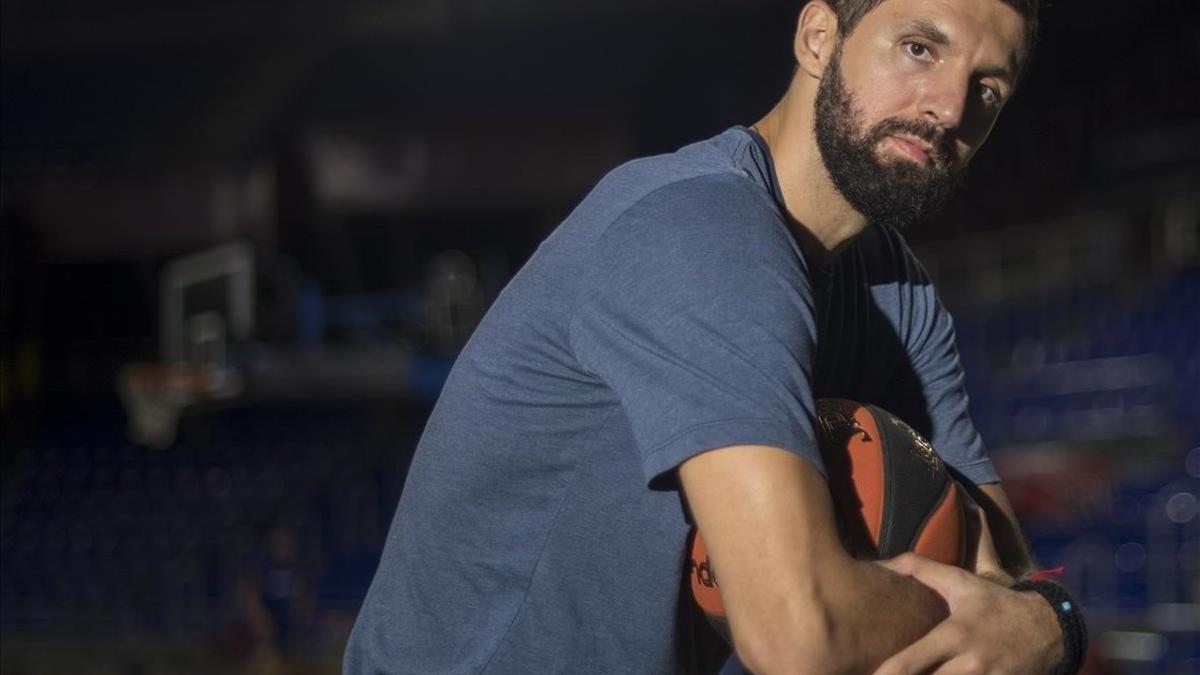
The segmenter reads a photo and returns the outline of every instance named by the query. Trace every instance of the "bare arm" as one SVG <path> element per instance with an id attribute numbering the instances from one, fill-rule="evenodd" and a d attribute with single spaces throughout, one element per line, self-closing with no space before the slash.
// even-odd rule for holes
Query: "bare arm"
<path id="1" fill-rule="evenodd" d="M 960 485 L 967 494 L 964 504 L 966 513 L 967 555 L 963 563 L 963 568 L 1006 586 L 1012 585 L 1016 580 L 1024 578 L 1034 571 L 1034 564 L 1019 530 L 1014 514 L 1004 493 L 998 484 L 975 485 L 968 483 Z"/>
<path id="2" fill-rule="evenodd" d="M 948 615 L 944 602 L 924 585 L 873 563 L 851 559 L 838 539 L 834 513 L 826 482 L 814 466 L 793 453 L 767 446 L 733 446 L 697 455 L 680 466 L 679 473 L 686 496 L 721 580 L 720 591 L 728 616 L 735 649 L 742 662 L 755 673 L 843 673 L 868 671 L 924 634 Z"/>
<path id="3" fill-rule="evenodd" d="M 1030 575 L 1035 569 L 1035 565 L 1024 538 L 1021 533 L 1014 511 L 1000 483 L 991 483 L 968 488 L 976 502 L 984 512 L 1000 564 L 1007 573 L 1016 580 Z"/>

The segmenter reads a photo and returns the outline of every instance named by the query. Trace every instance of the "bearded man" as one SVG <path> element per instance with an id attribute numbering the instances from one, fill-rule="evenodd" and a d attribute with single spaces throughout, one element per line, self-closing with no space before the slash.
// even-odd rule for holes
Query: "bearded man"
<path id="1" fill-rule="evenodd" d="M 759 673 L 928 672 L 1046 673 L 1078 667 L 1058 615 L 1040 594 L 1008 588 L 1030 565 L 1007 501 L 969 415 L 951 321 L 898 230 L 931 214 L 946 200 L 1012 94 L 1029 54 L 1036 26 L 1035 0 L 812 0 L 801 9 L 794 40 L 796 73 L 781 102 L 761 120 L 666 155 L 633 161 L 608 174 L 541 246 L 501 294 L 456 362 L 417 449 L 381 562 L 346 650 L 346 672 L 669 673 L 685 669 L 680 624 L 686 536 L 694 521 L 718 570 L 737 658 Z M 988 517 L 976 544 L 974 574 L 907 556 L 883 564 L 852 559 L 840 543 L 813 426 L 817 397 L 838 397 L 879 404 L 918 428 L 974 491 Z"/>

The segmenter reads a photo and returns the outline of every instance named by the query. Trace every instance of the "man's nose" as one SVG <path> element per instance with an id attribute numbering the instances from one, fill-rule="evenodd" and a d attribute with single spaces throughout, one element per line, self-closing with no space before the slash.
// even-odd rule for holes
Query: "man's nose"
<path id="1" fill-rule="evenodd" d="M 921 104 L 921 117 L 947 130 L 955 129 L 961 126 L 967 104 L 967 97 L 970 86 L 969 78 L 960 73 L 949 72 L 950 68 L 941 74 L 931 81 L 923 93 Z"/>

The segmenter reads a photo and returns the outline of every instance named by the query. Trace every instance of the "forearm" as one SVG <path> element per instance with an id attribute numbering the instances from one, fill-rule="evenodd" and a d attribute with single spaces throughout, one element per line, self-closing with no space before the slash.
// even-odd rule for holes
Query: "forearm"
<path id="1" fill-rule="evenodd" d="M 763 673 L 841 673 L 865 671 L 898 649 L 918 638 L 947 614 L 939 597 L 915 582 L 871 562 L 854 560 L 839 541 L 833 507 L 824 478 L 811 464 L 790 452 L 765 446 L 736 446 L 698 455 L 680 467 L 680 480 L 714 566 L 720 571 L 720 590 L 736 651 L 751 671 Z"/>
<path id="2" fill-rule="evenodd" d="M 851 570 L 837 581 L 834 615 L 831 653 L 842 655 L 844 659 L 833 672 L 844 673 L 871 672 L 888 657 L 914 642 L 947 617 L 949 612 L 945 602 L 933 591 L 913 578 L 894 573 L 876 562 L 854 561 Z"/>
<path id="3" fill-rule="evenodd" d="M 1036 569 L 1036 565 L 1030 553 L 1012 508 L 1000 484 L 992 483 L 979 486 L 965 485 L 967 490 L 985 514 L 997 557 L 1004 571 L 1017 580 L 1027 577 Z"/>
<path id="4" fill-rule="evenodd" d="M 782 604 L 772 608 L 760 606 L 751 625 L 735 625 L 735 647 L 739 656 L 752 672 L 768 675 L 787 673 L 810 675 L 835 675 L 870 672 L 892 654 L 918 639 L 948 615 L 946 605 L 937 594 L 915 580 L 895 573 L 876 563 L 847 558 L 822 573 L 820 585 L 808 592 L 794 597 L 804 611 L 796 611 Z M 780 586 L 788 585 L 786 580 L 780 580 Z"/>

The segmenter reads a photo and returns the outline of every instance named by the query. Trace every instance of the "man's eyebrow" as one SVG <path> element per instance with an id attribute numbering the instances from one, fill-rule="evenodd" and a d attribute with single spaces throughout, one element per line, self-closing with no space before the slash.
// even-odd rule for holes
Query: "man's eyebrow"
<path id="1" fill-rule="evenodd" d="M 979 69 L 977 74 L 986 77 L 995 77 L 1010 83 L 1015 82 L 1014 70 L 1010 67 L 1006 65 L 1004 66 L 988 67 Z"/>
<path id="2" fill-rule="evenodd" d="M 948 35 L 931 21 L 927 19 L 915 19 L 906 27 L 907 31 L 916 33 L 934 43 L 941 45 L 947 45 L 951 42 Z"/>
<path id="3" fill-rule="evenodd" d="M 919 18 L 911 21 L 906 27 L 906 32 L 915 33 L 935 44 L 945 46 L 951 43 L 950 37 L 940 28 L 929 19 Z M 987 77 L 996 77 L 1011 83 L 1015 81 L 1014 70 L 1011 65 L 1007 65 L 997 66 L 980 69 L 977 74 Z"/>

